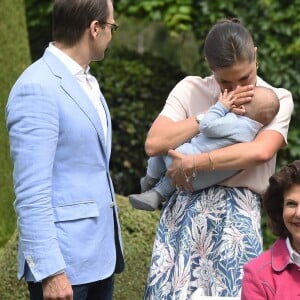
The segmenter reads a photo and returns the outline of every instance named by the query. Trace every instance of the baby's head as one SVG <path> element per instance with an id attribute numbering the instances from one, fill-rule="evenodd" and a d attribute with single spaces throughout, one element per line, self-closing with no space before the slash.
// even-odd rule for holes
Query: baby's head
<path id="1" fill-rule="evenodd" d="M 277 96 L 273 90 L 269 88 L 258 86 L 254 87 L 254 95 L 251 102 L 244 104 L 246 111 L 244 115 L 254 120 L 263 124 L 264 126 L 269 124 L 274 118 L 278 112 L 280 104 L 279 105 L 279 100 Z"/>

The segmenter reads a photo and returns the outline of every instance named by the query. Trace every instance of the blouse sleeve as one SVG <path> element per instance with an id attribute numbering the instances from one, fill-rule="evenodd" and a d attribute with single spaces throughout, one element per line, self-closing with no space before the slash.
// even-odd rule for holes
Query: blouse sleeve
<path id="1" fill-rule="evenodd" d="M 200 113 L 206 113 L 210 106 L 214 105 L 218 99 L 217 95 L 219 94 L 218 88 L 216 86 L 215 80 L 211 77 L 202 78 L 198 76 L 187 76 L 176 84 L 174 88 L 171 91 L 167 99 L 164 107 L 160 114 L 164 116 L 169 118 L 175 122 L 180 121 Z"/>
<path id="2" fill-rule="evenodd" d="M 288 90 L 281 88 L 275 88 L 274 90 L 278 97 L 280 102 L 280 107 L 279 111 L 271 123 L 263 128 L 262 130 L 274 130 L 280 133 L 284 138 L 286 144 L 287 144 L 287 140 L 289 125 L 294 106 L 292 95 Z"/>

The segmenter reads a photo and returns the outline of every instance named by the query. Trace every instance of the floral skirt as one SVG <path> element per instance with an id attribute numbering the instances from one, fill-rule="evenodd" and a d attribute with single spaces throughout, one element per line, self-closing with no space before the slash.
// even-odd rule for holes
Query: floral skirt
<path id="1" fill-rule="evenodd" d="M 175 193 L 170 199 L 162 210 L 153 249 L 151 264 L 144 295 L 144 300 L 188 300 L 196 289 L 200 289 L 200 294 L 204 296 L 239 296 L 244 264 L 262 252 L 262 241 L 260 223 L 260 196 L 245 188 L 229 188 L 221 186 L 214 186 L 193 194 L 185 192 Z"/>

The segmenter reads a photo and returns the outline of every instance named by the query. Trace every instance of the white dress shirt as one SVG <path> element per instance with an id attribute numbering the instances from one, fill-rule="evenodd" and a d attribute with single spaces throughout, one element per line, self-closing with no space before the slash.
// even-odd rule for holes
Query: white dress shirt
<path id="1" fill-rule="evenodd" d="M 292 262 L 298 266 L 299 268 L 300 266 L 300 254 L 294 250 L 292 246 L 289 238 L 287 236 L 286 241 L 286 243 L 288 251 L 290 255 L 291 261 Z"/>

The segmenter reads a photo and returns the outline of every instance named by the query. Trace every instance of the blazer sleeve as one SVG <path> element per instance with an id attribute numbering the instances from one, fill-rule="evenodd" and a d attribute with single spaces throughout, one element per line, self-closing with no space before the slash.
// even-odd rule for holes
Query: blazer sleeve
<path id="1" fill-rule="evenodd" d="M 23 255 L 36 281 L 39 281 L 65 268 L 65 263 L 57 242 L 51 198 L 52 194 L 52 170 L 58 138 L 59 128 L 59 115 L 56 102 L 43 84 L 34 84 L 30 83 L 24 84 L 17 83 L 10 95 L 6 110 L 6 118 L 9 135 L 11 155 L 14 166 L 13 176 L 16 199 L 14 204 L 18 220 L 20 245 L 19 243 L 19 255 Z"/>

